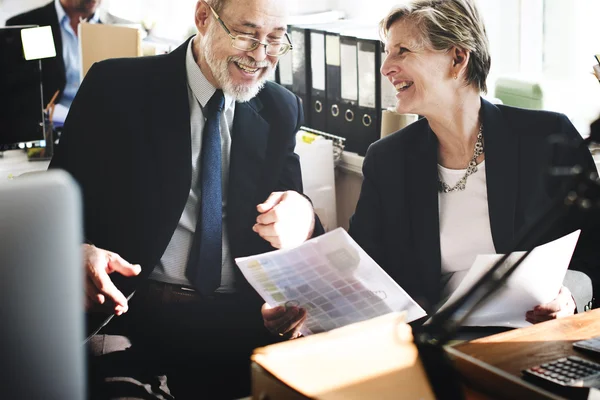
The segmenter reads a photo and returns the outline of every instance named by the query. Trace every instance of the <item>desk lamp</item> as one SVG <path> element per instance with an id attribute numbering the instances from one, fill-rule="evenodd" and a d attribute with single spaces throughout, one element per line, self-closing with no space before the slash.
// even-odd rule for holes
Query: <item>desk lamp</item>
<path id="1" fill-rule="evenodd" d="M 42 98 L 41 58 L 52 57 L 56 55 L 50 26 L 39 28 L 32 25 L 12 26 L 0 28 L 0 69 L 2 73 L 0 77 L 0 91 L 3 95 L 0 101 L 0 149 L 4 148 L 11 149 L 17 144 L 23 149 L 27 142 L 37 141 L 45 139 L 45 131 Z"/>
<path id="2" fill-rule="evenodd" d="M 25 60 L 40 60 L 46 58 L 56 57 L 56 50 L 54 44 L 52 31 L 50 26 L 27 28 L 21 30 L 21 36 L 23 48 L 23 53 Z M 50 160 L 53 154 L 52 123 L 52 117 L 54 109 L 54 102 L 59 92 L 57 91 L 48 105 L 45 105 L 44 112 L 44 122 L 43 126 L 44 140 L 39 142 L 41 149 L 37 152 L 33 149 L 28 151 L 29 160 Z M 43 86 L 41 91 L 43 99 Z"/>

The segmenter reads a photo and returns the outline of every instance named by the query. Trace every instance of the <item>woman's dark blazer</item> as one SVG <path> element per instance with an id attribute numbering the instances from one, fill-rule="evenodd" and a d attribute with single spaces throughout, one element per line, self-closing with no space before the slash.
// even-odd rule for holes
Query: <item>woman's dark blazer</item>
<path id="1" fill-rule="evenodd" d="M 441 290 L 441 267 L 438 201 L 437 139 L 424 118 L 373 144 L 367 152 L 363 167 L 364 180 L 356 210 L 350 221 L 350 234 L 385 271 L 430 313 L 439 306 Z M 485 152 L 488 201 L 491 230 L 496 252 L 503 253 L 511 251 L 518 234 L 554 197 L 563 183 L 549 178 L 547 173 L 551 155 L 554 164 L 571 165 L 576 163 L 595 171 L 593 159 L 585 146 L 578 146 L 583 139 L 563 114 L 541 111 L 525 110 L 506 106 L 494 105 L 482 99 L 481 106 Z M 584 228 L 570 267 L 584 272 L 595 282 L 599 282 L 598 272 L 599 256 L 591 240 L 599 237 L 593 226 L 587 227 L 584 219 L 577 215 L 570 215 L 561 220 L 539 240 L 526 246 L 530 247 L 580 227 Z M 548 139 L 555 134 L 574 143 L 575 147 L 559 146 L 553 151 Z"/>

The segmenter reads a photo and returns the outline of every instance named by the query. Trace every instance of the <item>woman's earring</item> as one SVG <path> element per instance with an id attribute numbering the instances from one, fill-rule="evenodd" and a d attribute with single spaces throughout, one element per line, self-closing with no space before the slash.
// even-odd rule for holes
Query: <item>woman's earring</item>
<path id="1" fill-rule="evenodd" d="M 454 80 L 457 80 L 458 76 L 458 74 L 455 74 L 453 77 Z"/>

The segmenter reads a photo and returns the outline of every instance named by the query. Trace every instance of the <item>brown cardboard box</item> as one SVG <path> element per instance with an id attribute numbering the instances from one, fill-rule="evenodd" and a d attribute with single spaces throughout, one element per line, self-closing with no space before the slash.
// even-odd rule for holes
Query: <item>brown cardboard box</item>
<path id="1" fill-rule="evenodd" d="M 141 34 L 137 28 L 104 24 L 100 24 L 80 23 L 78 27 L 78 34 L 80 41 L 82 71 L 81 78 L 82 80 L 93 63 L 107 59 L 112 58 L 133 57 L 142 56 Z"/>
<path id="2" fill-rule="evenodd" d="M 252 394 L 254 399 L 266 400 L 283 399 L 301 400 L 308 399 L 339 400 L 368 399 L 431 399 L 435 398 L 412 340 L 411 327 L 405 323 L 403 314 L 392 313 L 387 315 L 341 328 L 328 332 L 256 349 L 252 357 Z"/>

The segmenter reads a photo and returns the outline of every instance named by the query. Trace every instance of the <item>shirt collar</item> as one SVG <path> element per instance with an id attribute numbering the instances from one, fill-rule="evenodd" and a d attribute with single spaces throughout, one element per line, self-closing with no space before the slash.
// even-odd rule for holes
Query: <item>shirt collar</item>
<path id="1" fill-rule="evenodd" d="M 58 18 L 59 23 L 62 24 L 66 18 L 67 23 L 69 20 L 68 16 L 59 0 L 54 0 L 54 3 Z M 98 12 L 95 12 L 88 20 L 89 23 L 97 23 L 100 21 Z"/>
<path id="2" fill-rule="evenodd" d="M 203 109 L 217 89 L 207 80 L 195 60 L 192 49 L 193 45 L 193 39 L 189 41 L 186 57 L 186 71 L 188 84 L 197 100 Z M 225 96 L 224 111 L 234 106 L 235 102 L 234 98 L 227 94 Z"/>
<path id="3" fill-rule="evenodd" d="M 65 11 L 60 2 L 60 0 L 55 0 L 54 2 L 56 11 L 57 13 L 59 23 L 62 23 L 65 18 L 69 19 L 68 18 Z"/>

